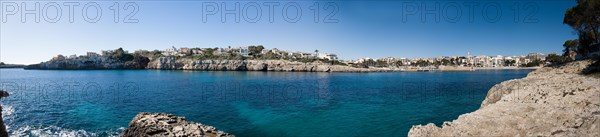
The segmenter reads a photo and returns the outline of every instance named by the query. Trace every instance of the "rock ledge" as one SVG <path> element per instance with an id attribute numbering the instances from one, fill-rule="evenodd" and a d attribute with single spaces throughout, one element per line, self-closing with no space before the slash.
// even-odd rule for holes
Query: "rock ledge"
<path id="1" fill-rule="evenodd" d="M 588 60 L 582 61 L 572 62 L 559 67 L 545 67 L 529 73 L 527 77 L 520 79 L 506 81 L 496 85 L 489 90 L 486 98 L 482 103 L 480 109 L 473 112 L 461 115 L 459 118 L 451 122 L 444 122 L 441 128 L 431 123 L 424 125 L 413 126 L 407 136 L 513 136 L 593 136 L 597 137 L 600 136 L 600 85 L 600 79 L 589 76 L 581 75 L 582 71 L 594 61 Z"/>

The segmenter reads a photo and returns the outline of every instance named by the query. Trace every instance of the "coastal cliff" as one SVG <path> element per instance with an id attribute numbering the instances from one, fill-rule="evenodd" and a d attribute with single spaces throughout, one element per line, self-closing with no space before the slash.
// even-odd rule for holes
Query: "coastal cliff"
<path id="1" fill-rule="evenodd" d="M 336 65 L 332 65 L 324 63 L 318 62 L 314 62 L 306 63 L 294 61 L 280 60 L 205 60 L 181 59 L 177 59 L 173 57 L 160 57 L 149 62 L 147 68 L 148 69 L 163 69 L 186 70 L 212 70 L 235 71 L 288 71 L 311 72 L 361 72 L 384 71 L 388 71 L 383 69 L 369 68 L 356 68 L 348 66 Z"/>
<path id="2" fill-rule="evenodd" d="M 596 76 L 588 76 L 580 74 L 591 68 L 598 69 L 597 62 L 594 66 L 588 67 L 594 61 L 588 60 L 569 63 L 558 67 L 545 67 L 529 73 L 527 77 L 520 79 L 506 81 L 496 85 L 490 89 L 485 99 L 482 103 L 480 109 L 473 112 L 461 115 L 455 120 L 451 122 L 444 122 L 441 128 L 432 123 L 425 125 L 418 125 L 411 128 L 408 135 L 417 137 L 422 136 L 600 136 L 600 86 L 599 88 L 600 79 Z"/>
<path id="3" fill-rule="evenodd" d="M 285 60 L 215 60 L 211 59 L 203 60 L 186 58 L 168 57 L 163 57 L 140 59 L 141 61 L 134 60 L 125 62 L 105 57 L 98 57 L 96 58 L 83 58 L 77 59 L 55 60 L 49 61 L 27 66 L 26 69 L 37 69 L 60 70 L 74 70 L 97 69 L 148 69 L 171 70 L 199 70 L 222 71 L 285 71 L 308 72 L 375 72 L 398 71 L 398 70 L 379 68 L 357 68 L 349 66 L 339 65 L 333 65 L 321 62 L 310 62 L 306 63 L 302 62 Z"/>
<path id="4" fill-rule="evenodd" d="M 220 131 L 215 128 L 211 126 L 204 125 L 199 123 L 187 122 L 184 117 L 178 117 L 174 115 L 165 113 L 151 113 L 143 112 L 136 115 L 134 119 L 130 122 L 128 128 L 123 131 L 120 136 L 123 137 L 138 137 L 142 136 L 146 137 L 155 136 L 157 137 L 162 136 L 179 136 L 177 137 L 185 136 L 194 137 L 198 136 L 211 137 L 233 137 L 233 135 Z"/>

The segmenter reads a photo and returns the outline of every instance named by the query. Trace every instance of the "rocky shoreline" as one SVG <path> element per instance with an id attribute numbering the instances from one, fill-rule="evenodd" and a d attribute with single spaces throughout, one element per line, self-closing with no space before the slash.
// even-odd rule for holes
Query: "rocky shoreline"
<path id="1" fill-rule="evenodd" d="M 388 70 L 376 68 L 356 68 L 348 66 L 334 65 L 318 62 L 314 62 L 306 63 L 294 61 L 280 60 L 204 60 L 182 59 L 177 59 L 169 57 L 161 57 L 148 63 L 147 69 L 174 70 L 201 70 L 224 71 L 286 71 L 309 72 L 375 72 L 379 71 L 382 72 Z"/>
<path id="2" fill-rule="evenodd" d="M 189 70 L 212 71 L 275 71 L 298 72 L 406 72 L 429 71 L 472 71 L 473 69 L 469 67 L 443 66 L 438 67 L 434 70 L 422 70 L 416 67 L 396 67 L 382 68 L 378 67 L 360 68 L 343 65 L 335 65 L 318 61 L 314 62 L 303 62 L 284 60 L 216 60 L 214 59 L 202 60 L 186 58 L 168 57 L 148 58 L 148 62 L 138 63 L 133 63 L 121 62 L 104 57 L 100 57 L 95 59 L 86 58 L 43 62 L 39 64 L 27 65 L 25 69 L 59 70 L 95 70 L 118 69 L 144 69 L 167 70 Z M 537 69 L 535 68 L 509 68 L 512 69 Z M 498 69 L 508 69 L 506 68 L 495 68 Z M 491 69 L 489 68 L 481 68 L 484 69 Z"/>
<path id="3" fill-rule="evenodd" d="M 142 112 L 137 114 L 134 118 L 129 124 L 128 128 L 123 131 L 119 136 L 124 137 L 138 137 L 142 136 L 146 137 L 173 136 L 181 137 L 185 136 L 192 137 L 234 137 L 234 135 L 218 130 L 214 127 L 205 125 L 199 123 L 189 122 L 183 117 L 178 117 L 174 115 L 165 113 L 152 113 Z"/>
<path id="4" fill-rule="evenodd" d="M 413 126 L 409 131 L 408 136 L 418 137 L 423 136 L 600 136 L 600 87 L 598 86 L 600 82 L 600 78 L 580 74 L 586 71 L 593 62 L 592 60 L 585 60 L 573 62 L 557 67 L 545 67 L 529 73 L 527 77 L 520 79 L 506 81 L 496 85 L 489 90 L 487 96 L 481 105 L 480 109 L 473 112 L 461 115 L 455 120 L 451 122 L 443 122 L 442 127 L 438 127 L 434 124 L 420 125 Z M 598 66 L 593 66 L 596 70 Z"/>
<path id="5" fill-rule="evenodd" d="M 145 69 L 168 70 L 194 70 L 217 71 L 279 71 L 312 72 L 377 72 L 400 71 L 398 70 L 379 68 L 358 68 L 340 65 L 335 65 L 319 62 L 312 62 L 308 63 L 284 60 L 200 60 L 185 58 L 167 57 L 151 58 L 144 66 L 132 65 L 107 58 L 101 57 L 100 58 L 94 59 L 87 58 L 55 61 L 49 61 L 26 66 L 25 69 L 59 70 L 93 70 L 116 69 Z"/>

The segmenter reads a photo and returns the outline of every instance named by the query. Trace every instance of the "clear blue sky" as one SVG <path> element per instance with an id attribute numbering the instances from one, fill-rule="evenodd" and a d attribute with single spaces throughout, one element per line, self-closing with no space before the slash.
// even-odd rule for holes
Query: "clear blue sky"
<path id="1" fill-rule="evenodd" d="M 236 23 L 233 15 L 226 15 L 226 23 L 221 22 L 221 7 L 215 15 L 206 15 L 206 23 L 202 19 L 204 14 L 211 13 L 212 5 L 222 6 L 223 2 L 228 9 L 234 8 L 235 1 L 136 1 L 139 11 L 133 16 L 139 23 L 122 23 L 123 18 L 131 12 L 132 6 L 127 10 L 122 9 L 126 2 L 119 2 L 120 12 L 120 23 L 113 23 L 114 11 L 110 9 L 114 2 L 106 1 L 98 3 L 102 10 L 102 15 L 96 23 L 86 22 L 83 18 L 83 7 L 89 2 L 76 2 L 80 5 L 74 7 L 74 23 L 69 22 L 69 9 L 64 1 L 56 2 L 62 9 L 60 20 L 55 23 L 50 23 L 56 15 L 56 8 L 52 7 L 55 3 L 40 2 L 41 11 L 45 12 L 37 24 L 34 19 L 34 15 L 26 15 L 26 22 L 22 24 L 20 11 L 12 15 L 11 1 L 3 1 L 0 10 L 3 16 L 0 28 L 0 61 L 8 63 L 30 64 L 48 60 L 58 54 L 68 55 L 75 54 L 81 55 L 88 51 L 97 52 L 101 50 L 123 48 L 130 51 L 141 49 L 164 49 L 172 46 L 181 47 L 235 47 L 260 44 L 270 48 L 277 48 L 286 50 L 311 52 L 317 49 L 323 52 L 336 53 L 343 59 L 391 57 L 431 57 L 457 55 L 466 55 L 468 50 L 474 55 L 524 55 L 531 52 L 552 53 L 560 53 L 564 40 L 576 38 L 570 27 L 562 23 L 565 10 L 575 5 L 575 0 L 526 1 L 506 0 L 465 1 L 461 0 L 439 1 L 334 1 L 330 5 L 325 1 L 316 1 L 319 5 L 319 23 L 314 23 L 315 13 L 311 8 L 315 1 L 295 1 L 303 13 L 296 23 L 287 22 L 283 16 L 283 7 L 288 7 L 287 14 L 289 19 L 293 19 L 296 14 L 293 2 L 275 2 L 273 23 L 269 21 L 269 6 L 274 3 L 243 1 L 239 2 L 243 17 Z M 337 6 L 337 11 L 331 19 L 335 19 L 338 23 L 324 23 L 323 21 Z M 87 9 L 88 17 L 93 18 L 96 13 L 93 7 Z M 32 9 L 35 2 L 26 2 L 27 9 Z M 260 16 L 256 10 L 255 4 L 259 5 L 262 11 Z M 515 9 L 519 9 L 519 17 L 515 23 Z M 497 10 L 501 12 L 500 19 L 494 20 Z M 251 23 L 256 15 L 261 17 L 256 23 Z M 422 12 L 435 14 L 425 14 L 425 22 L 422 22 Z M 439 16 L 441 21 L 435 22 L 435 16 Z M 464 4 L 470 5 L 477 4 L 472 9 Z M 19 0 L 16 6 L 22 6 Z M 411 9 L 416 5 L 418 9 Z"/>

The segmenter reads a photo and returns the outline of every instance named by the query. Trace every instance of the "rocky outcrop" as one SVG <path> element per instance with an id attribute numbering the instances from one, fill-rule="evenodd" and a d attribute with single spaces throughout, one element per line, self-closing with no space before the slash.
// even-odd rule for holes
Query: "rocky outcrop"
<path id="1" fill-rule="evenodd" d="M 25 66 L 26 65 L 16 64 L 0 64 L 0 68 L 24 68 Z"/>
<path id="2" fill-rule="evenodd" d="M 165 113 L 151 113 L 143 112 L 136 115 L 134 119 L 130 122 L 128 128 L 123 131 L 120 136 L 125 137 L 148 137 L 153 136 L 158 137 L 169 136 L 176 136 L 180 137 L 184 136 L 193 137 L 198 137 L 202 136 L 209 137 L 233 137 L 233 135 L 218 130 L 214 127 L 192 122 L 187 122 L 184 117 L 178 117 L 174 115 Z"/>
<path id="3" fill-rule="evenodd" d="M 2 106 L 0 106 L 0 137 L 8 137 L 8 134 L 5 126 L 3 121 L 2 112 L 1 114 L 2 110 Z M 9 93 L 3 90 L 0 90 L 0 99 L 6 97 L 10 96 L 9 95 Z"/>
<path id="4" fill-rule="evenodd" d="M 409 131 L 408 136 L 600 136 L 600 85 L 600 79 L 579 74 L 593 62 L 590 60 L 573 62 L 559 67 L 544 67 L 530 73 L 527 77 L 520 79 L 506 81 L 496 85 L 489 90 L 486 98 L 481 105 L 480 109 L 471 113 L 463 114 L 457 119 L 451 122 L 444 122 L 441 128 L 433 124 L 413 126 Z"/>
<path id="5" fill-rule="evenodd" d="M 25 69 L 33 69 L 56 70 L 78 70 L 99 69 L 143 69 L 147 66 L 148 60 L 147 58 L 140 59 L 136 59 L 131 61 L 121 61 L 113 59 L 106 57 L 93 57 L 89 58 L 78 58 L 74 59 L 54 60 L 26 66 Z"/>

